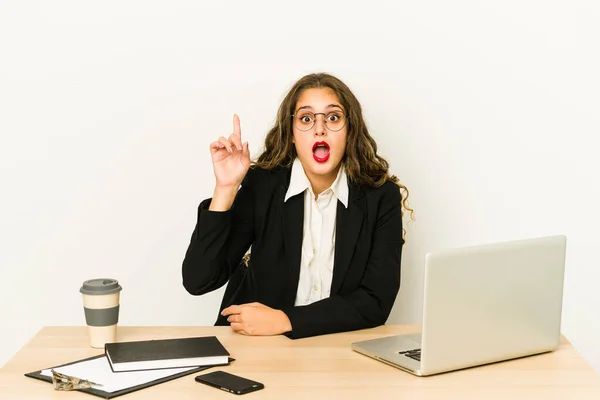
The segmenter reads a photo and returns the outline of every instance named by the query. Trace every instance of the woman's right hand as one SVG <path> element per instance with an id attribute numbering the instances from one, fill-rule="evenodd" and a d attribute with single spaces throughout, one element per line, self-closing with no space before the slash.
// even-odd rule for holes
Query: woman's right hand
<path id="1" fill-rule="evenodd" d="M 250 157 L 248 143 L 246 142 L 242 143 L 241 136 L 240 120 L 238 116 L 234 114 L 234 124 L 233 133 L 227 138 L 222 136 L 216 141 L 210 144 L 210 149 L 216 181 L 216 189 L 220 188 L 227 189 L 227 188 L 236 190 L 238 189 L 250 166 Z"/>

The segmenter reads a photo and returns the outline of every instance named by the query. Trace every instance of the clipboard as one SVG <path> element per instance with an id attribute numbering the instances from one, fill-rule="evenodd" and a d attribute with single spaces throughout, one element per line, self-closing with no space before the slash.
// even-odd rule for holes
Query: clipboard
<path id="1" fill-rule="evenodd" d="M 83 392 L 103 398 L 110 399 L 175 379 L 214 367 L 214 364 L 209 366 L 203 366 L 188 368 L 181 372 L 181 368 L 160 370 L 160 372 L 153 370 L 155 374 L 161 374 L 161 377 L 154 379 L 146 380 L 142 383 L 132 385 L 122 389 L 110 391 L 97 388 L 91 388 L 77 389 L 73 391 Z M 89 363 L 102 357 L 107 364 L 107 368 L 111 369 L 105 355 L 99 355 L 86 358 L 68 363 L 31 372 L 23 374 L 27 377 L 41 380 L 52 384 L 52 377 L 42 373 L 51 369 L 58 369 L 62 367 L 72 366 L 78 364 Z M 114 373 L 122 377 L 130 373 L 122 372 Z M 229 357 L 229 362 L 236 360 Z M 93 379 L 85 377 L 77 377 L 84 379 Z M 96 362 L 100 363 L 101 359 Z"/>

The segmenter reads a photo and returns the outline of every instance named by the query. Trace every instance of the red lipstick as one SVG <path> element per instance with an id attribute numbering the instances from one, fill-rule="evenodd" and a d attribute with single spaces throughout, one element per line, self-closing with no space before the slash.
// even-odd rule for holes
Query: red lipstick
<path id="1" fill-rule="evenodd" d="M 313 153 L 313 157 L 317 162 L 322 163 L 326 162 L 329 158 L 330 154 L 330 148 L 327 142 L 322 141 L 320 142 L 315 142 L 312 148 Z"/>

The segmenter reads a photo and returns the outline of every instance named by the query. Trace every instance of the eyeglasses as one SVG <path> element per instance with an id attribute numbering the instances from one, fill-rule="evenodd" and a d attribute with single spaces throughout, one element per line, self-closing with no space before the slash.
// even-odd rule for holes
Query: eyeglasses
<path id="1" fill-rule="evenodd" d="M 317 115 L 324 115 L 324 122 L 328 130 L 333 131 L 339 131 L 346 125 L 347 119 L 346 115 L 339 111 L 334 111 L 327 113 L 315 113 L 308 111 L 302 111 L 297 114 L 292 115 L 296 128 L 302 131 L 307 131 L 312 129 L 315 124 Z"/>

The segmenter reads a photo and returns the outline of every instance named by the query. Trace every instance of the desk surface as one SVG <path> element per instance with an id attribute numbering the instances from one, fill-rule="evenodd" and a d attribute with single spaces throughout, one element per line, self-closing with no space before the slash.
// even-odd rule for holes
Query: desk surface
<path id="1" fill-rule="evenodd" d="M 395 334 L 416 332 L 419 326 L 384 326 L 373 329 L 295 340 L 283 336 L 265 337 L 249 337 L 236 334 L 228 327 L 120 327 L 118 341 L 157 339 L 189 336 L 216 335 L 236 360 L 231 365 L 218 368 L 265 383 L 265 389 L 246 395 L 242 398 L 273 399 L 367 399 L 371 398 L 468 399 L 600 399 L 600 377 L 565 338 L 555 352 L 427 377 L 417 377 L 352 351 L 349 346 L 351 342 Z M 54 391 L 50 383 L 24 377 L 24 373 L 100 354 L 100 350 L 88 346 L 87 327 L 45 327 L 0 370 L 0 399 L 93 399 L 98 397 L 83 393 Z M 122 396 L 117 399 L 235 399 L 234 395 L 194 382 L 194 374 Z"/>

